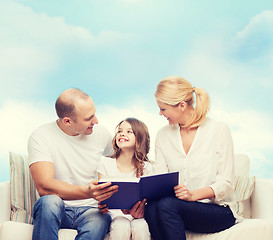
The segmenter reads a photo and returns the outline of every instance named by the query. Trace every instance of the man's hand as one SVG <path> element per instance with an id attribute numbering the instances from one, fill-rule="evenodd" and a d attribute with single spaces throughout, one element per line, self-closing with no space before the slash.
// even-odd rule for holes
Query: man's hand
<path id="1" fill-rule="evenodd" d="M 138 218 L 143 218 L 144 216 L 145 207 L 146 199 L 145 199 L 141 201 L 139 201 L 131 208 L 133 209 L 128 210 L 122 209 L 122 212 L 125 214 L 130 214 L 132 217 L 137 219 Z"/>
<path id="2" fill-rule="evenodd" d="M 118 186 L 116 185 L 111 186 L 111 182 L 104 183 L 98 184 L 98 181 L 93 181 L 89 184 L 88 189 L 90 193 L 90 196 L 100 202 L 111 197 L 114 193 L 118 191 Z"/>
<path id="3" fill-rule="evenodd" d="M 101 213 L 104 214 L 105 214 L 109 212 L 108 208 L 106 204 L 101 204 L 101 202 L 98 203 L 98 208 Z"/>

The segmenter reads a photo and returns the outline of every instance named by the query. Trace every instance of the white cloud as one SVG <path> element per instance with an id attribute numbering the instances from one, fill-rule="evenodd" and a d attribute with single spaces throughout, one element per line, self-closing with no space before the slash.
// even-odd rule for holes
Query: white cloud
<path id="1" fill-rule="evenodd" d="M 261 13 L 251 19 L 249 23 L 233 36 L 229 39 L 224 39 L 214 35 L 209 35 L 199 38 L 192 42 L 191 47 L 187 56 L 183 55 L 182 59 L 178 67 L 178 71 L 192 79 L 199 81 L 205 81 L 209 84 L 213 85 L 226 87 L 237 86 L 248 88 L 260 86 L 264 88 L 273 87 L 272 74 L 273 76 L 273 11 L 268 10 Z"/>
<path id="2" fill-rule="evenodd" d="M 119 44 L 121 45 L 137 37 L 130 34 L 111 31 L 102 31 L 96 36 L 87 29 L 80 26 L 68 25 L 63 17 L 51 17 L 43 13 L 35 13 L 32 9 L 21 4 L 10 1 L 1 1 L 0 16 L 0 53 L 0 71 L 4 86 L 0 91 L 1 97 L 8 96 L 8 93 L 16 91 L 19 94 L 23 92 L 27 93 L 35 90 L 35 88 L 39 87 L 47 75 L 59 69 L 63 62 L 68 61 L 68 57 L 76 51 L 78 55 L 80 52 L 85 53 L 100 48 L 114 47 Z M 14 88 L 14 86 L 20 86 L 20 88 Z"/>
<path id="3" fill-rule="evenodd" d="M 34 129 L 43 124 L 56 118 L 53 107 L 50 107 L 45 104 L 34 103 L 24 102 L 20 102 L 13 100 L 15 101 L 9 101 L 3 104 L 0 109 L 0 130 L 1 134 L 0 147 L 0 159 L 3 159 L 7 155 L 9 151 L 13 151 L 26 154 L 27 150 L 27 144 L 28 138 Z"/>
<path id="4" fill-rule="evenodd" d="M 249 24 L 245 26 L 245 27 L 242 31 L 238 32 L 235 38 L 235 41 L 244 40 L 255 34 L 260 34 L 263 32 L 267 35 L 273 37 L 273 31 L 272 33 L 273 25 L 273 11 L 271 10 L 266 10 L 256 16 L 250 20 Z M 261 39 L 266 36 L 262 35 L 259 36 Z"/>

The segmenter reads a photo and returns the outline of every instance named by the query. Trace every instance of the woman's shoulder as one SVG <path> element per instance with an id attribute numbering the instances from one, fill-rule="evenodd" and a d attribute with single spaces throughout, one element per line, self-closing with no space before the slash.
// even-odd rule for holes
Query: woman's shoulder
<path id="1" fill-rule="evenodd" d="M 177 131 L 179 128 L 178 124 L 174 125 L 166 125 L 159 129 L 157 133 L 157 136 L 159 136 L 167 134 L 177 133 Z"/>
<path id="2" fill-rule="evenodd" d="M 221 133 L 223 130 L 224 132 L 226 131 L 228 132 L 229 131 L 229 127 L 227 123 L 225 122 L 214 119 L 208 117 L 205 121 L 200 127 L 205 131 L 209 132 L 213 133 L 211 132 Z"/>

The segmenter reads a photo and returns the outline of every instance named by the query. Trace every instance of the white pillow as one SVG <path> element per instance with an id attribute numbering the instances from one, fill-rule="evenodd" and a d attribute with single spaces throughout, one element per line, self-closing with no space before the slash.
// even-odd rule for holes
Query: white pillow
<path id="1" fill-rule="evenodd" d="M 237 203 L 236 204 L 235 209 L 236 213 L 240 216 L 246 217 L 250 217 L 249 214 L 250 213 L 246 213 L 247 209 L 248 201 L 254 189 L 255 185 L 255 176 L 251 177 L 249 177 L 235 176 L 234 181 L 235 199 Z"/>
<path id="2" fill-rule="evenodd" d="M 16 153 L 10 152 L 10 180 L 11 214 L 11 221 L 14 221 L 28 223 L 32 224 L 32 210 L 33 206 L 37 199 L 36 196 L 36 189 L 29 171 L 28 157 Z"/>

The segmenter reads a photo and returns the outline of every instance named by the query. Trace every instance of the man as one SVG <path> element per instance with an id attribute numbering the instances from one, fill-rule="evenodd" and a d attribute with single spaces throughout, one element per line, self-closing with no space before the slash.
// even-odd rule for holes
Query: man
<path id="1" fill-rule="evenodd" d="M 111 155 L 113 151 L 111 141 L 112 137 L 108 131 L 99 125 L 94 127 L 98 122 L 95 114 L 96 110 L 94 103 L 91 97 L 78 89 L 68 89 L 61 94 L 57 100 L 55 106 L 58 117 L 58 120 L 40 127 L 33 132 L 29 139 L 28 148 L 30 163 L 30 170 L 34 182 L 40 197 L 34 205 L 33 214 L 34 223 L 33 240 L 48 239 L 53 240 L 58 239 L 58 232 L 60 228 L 68 228 L 78 230 L 77 240 L 89 239 L 103 239 L 107 233 L 112 218 L 108 215 L 102 215 L 97 208 L 97 201 L 102 201 L 110 197 L 113 193 L 117 191 L 117 186 L 110 186 L 110 183 L 98 184 L 96 180 L 96 172 L 97 164 L 103 154 L 105 156 Z"/>

